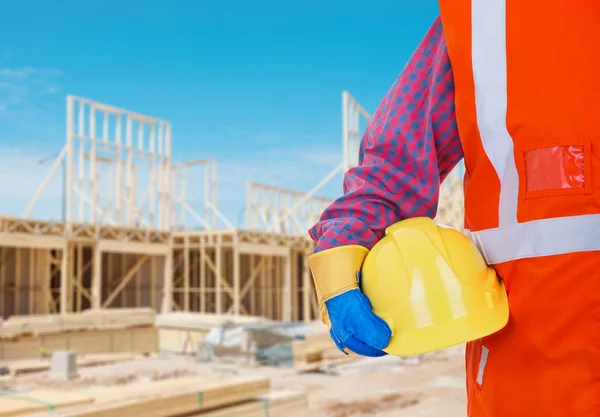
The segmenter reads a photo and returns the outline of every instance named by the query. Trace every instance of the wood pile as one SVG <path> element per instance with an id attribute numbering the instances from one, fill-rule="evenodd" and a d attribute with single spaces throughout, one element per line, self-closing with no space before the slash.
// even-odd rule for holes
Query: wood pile
<path id="1" fill-rule="evenodd" d="M 14 417 L 28 415 L 39 417 L 136 417 L 140 415 L 147 417 L 195 416 L 210 417 L 305 417 L 308 412 L 306 393 L 292 392 L 271 392 L 269 379 L 241 377 L 221 379 L 190 378 L 133 384 L 129 386 L 87 391 L 83 394 L 61 391 L 38 391 L 0 396 L 0 417 Z"/>
<path id="2" fill-rule="evenodd" d="M 44 315 L 12 316 L 0 326 L 0 360 L 31 358 L 42 356 L 58 350 L 69 350 L 79 354 L 122 353 L 154 353 L 158 351 L 158 333 L 154 324 L 155 312 L 151 309 L 106 309 L 104 310 L 87 310 L 80 313 L 70 313 L 63 315 Z"/>
<path id="3" fill-rule="evenodd" d="M 19 393 L 0 395 L 0 417 L 6 417 L 29 416 L 45 410 L 51 410 L 54 412 L 58 412 L 64 408 L 93 403 L 94 399 L 81 394 L 65 391 L 60 393 L 50 390 L 37 390 L 26 393 Z"/>
<path id="4" fill-rule="evenodd" d="M 156 316 L 156 326 L 158 329 L 161 351 L 185 354 L 194 354 L 196 351 L 197 343 L 205 338 L 213 328 L 231 325 L 265 324 L 272 321 L 263 318 L 247 316 L 237 316 L 214 314 L 175 312 L 171 313 L 160 314 Z"/>
<path id="5" fill-rule="evenodd" d="M 8 370 L 10 375 L 17 376 L 28 373 L 45 371 L 51 368 L 51 358 L 36 358 L 34 359 L 26 359 L 7 362 L 5 365 Z M 104 354 L 81 356 L 77 356 L 76 360 L 77 368 L 104 365 L 134 360 L 136 356 L 129 353 L 118 353 L 114 354 Z"/>
<path id="6" fill-rule="evenodd" d="M 52 334 L 66 331 L 118 329 L 153 326 L 155 321 L 155 313 L 153 309 L 147 308 L 125 308 L 118 309 L 85 310 L 81 312 L 51 315 L 35 315 L 11 316 L 0 325 L 0 338 L 8 338 L 25 335 L 35 334 L 39 335 L 46 334 Z"/>
<path id="7" fill-rule="evenodd" d="M 306 372 L 315 371 L 351 361 L 360 359 L 361 357 L 357 355 L 346 355 L 339 350 L 331 338 L 328 332 L 319 330 L 312 333 L 306 334 L 303 340 L 295 340 L 293 344 L 294 368 L 299 372 Z"/>

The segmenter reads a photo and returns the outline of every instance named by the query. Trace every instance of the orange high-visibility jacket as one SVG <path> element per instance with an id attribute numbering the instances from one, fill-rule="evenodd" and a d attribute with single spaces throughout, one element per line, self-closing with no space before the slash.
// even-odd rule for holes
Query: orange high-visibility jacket
<path id="1" fill-rule="evenodd" d="M 495 268 L 506 284 L 511 312 L 509 325 L 497 334 L 467 345 L 467 381 L 469 417 L 600 417 L 600 1 L 585 0 L 440 0 L 441 16 L 450 59 L 454 73 L 457 121 L 465 156 L 465 223 L 489 264 Z"/>

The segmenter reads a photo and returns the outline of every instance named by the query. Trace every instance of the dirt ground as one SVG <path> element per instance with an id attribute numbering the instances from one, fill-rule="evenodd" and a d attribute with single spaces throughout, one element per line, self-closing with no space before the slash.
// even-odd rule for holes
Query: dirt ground
<path id="1" fill-rule="evenodd" d="M 148 358 L 117 364 L 79 369 L 79 377 L 70 381 L 52 381 L 47 373 L 26 374 L 18 378 L 19 386 L 35 388 L 39 387 L 74 390 L 92 390 L 113 385 L 141 384 L 150 381 L 196 375 L 222 374 L 264 376 L 270 378 L 272 390 L 303 390 L 309 393 L 310 417 L 465 417 L 464 361 L 461 349 L 453 349 L 426 356 L 418 360 L 414 358 L 406 359 L 391 357 L 361 360 L 332 368 L 324 372 L 300 374 L 290 368 L 259 367 L 236 363 L 223 362 L 207 364 L 196 363 L 193 358 L 177 356 L 163 356 Z"/>

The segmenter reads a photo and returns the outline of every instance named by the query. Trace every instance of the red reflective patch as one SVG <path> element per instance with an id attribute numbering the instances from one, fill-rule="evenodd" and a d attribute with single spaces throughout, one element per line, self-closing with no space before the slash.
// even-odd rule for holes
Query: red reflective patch
<path id="1" fill-rule="evenodd" d="M 584 151 L 583 146 L 554 146 L 524 151 L 526 175 L 526 186 L 528 192 L 542 191 L 546 190 L 580 188 L 584 187 Z"/>

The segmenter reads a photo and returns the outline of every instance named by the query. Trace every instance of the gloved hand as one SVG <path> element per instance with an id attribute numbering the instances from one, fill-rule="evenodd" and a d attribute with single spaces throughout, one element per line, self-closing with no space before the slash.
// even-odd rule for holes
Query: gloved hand
<path id="1" fill-rule="evenodd" d="M 322 322 L 330 327 L 330 334 L 337 347 L 346 354 L 355 353 L 360 355 L 373 357 L 382 356 L 386 354 L 383 350 L 388 344 L 391 337 L 391 331 L 387 323 L 373 313 L 368 298 L 360 291 L 358 279 L 360 269 L 368 251 L 365 247 L 354 245 L 348 245 L 322 251 L 309 256 L 308 261 L 311 269 L 319 303 Z"/>

